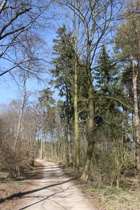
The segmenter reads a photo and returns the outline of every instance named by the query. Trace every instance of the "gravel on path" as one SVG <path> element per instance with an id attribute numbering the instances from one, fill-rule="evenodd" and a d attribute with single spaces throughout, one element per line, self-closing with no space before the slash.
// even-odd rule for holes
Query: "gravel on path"
<path id="1" fill-rule="evenodd" d="M 53 163 L 42 160 L 36 160 L 40 163 L 43 164 L 43 168 L 38 177 L 31 182 L 31 186 L 23 194 L 20 198 L 20 205 L 14 208 L 16 209 L 13 210 L 22 210 L 26 209 L 29 210 L 97 210 L 94 206 L 90 204 L 89 200 L 85 198 L 84 194 L 75 186 L 73 181 L 74 179 L 75 178 L 71 178 L 64 174 L 60 167 Z"/>

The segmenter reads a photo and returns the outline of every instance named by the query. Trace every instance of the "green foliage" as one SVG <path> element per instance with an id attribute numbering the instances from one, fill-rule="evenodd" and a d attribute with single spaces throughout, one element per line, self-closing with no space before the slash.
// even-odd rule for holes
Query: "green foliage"
<path id="1" fill-rule="evenodd" d="M 51 91 L 48 87 L 47 89 L 45 89 L 41 91 L 40 92 L 41 96 L 39 98 L 39 102 L 45 105 L 50 105 L 50 106 L 54 104 L 55 102 L 55 101 L 52 96 L 52 95 L 54 92 L 55 91 Z"/>
<path id="2" fill-rule="evenodd" d="M 107 52 L 105 47 L 103 44 L 101 51 L 100 56 L 99 54 L 98 65 L 99 65 L 95 72 L 96 88 L 96 89 L 100 91 L 99 93 L 102 95 L 104 95 L 106 94 L 111 96 L 117 92 L 118 78 L 117 66 L 114 60 L 110 58 L 110 57 Z"/>
<path id="3" fill-rule="evenodd" d="M 73 79 L 74 72 L 73 65 L 75 56 L 74 45 L 74 40 L 71 33 L 68 33 L 67 34 L 65 24 L 64 26 L 58 29 L 57 32 L 58 36 L 56 37 L 59 39 L 55 39 L 53 40 L 54 44 L 53 49 L 53 53 L 55 56 L 55 58 L 53 60 L 54 69 L 51 70 L 52 75 L 57 79 L 54 80 L 55 84 L 55 87 L 59 89 L 60 90 L 59 94 L 61 95 L 59 96 L 63 96 L 67 97 L 67 100 L 70 100 L 72 94 L 71 92 L 71 88 L 73 84 L 74 78 Z"/>
<path id="4" fill-rule="evenodd" d="M 116 37 L 115 36 L 116 43 L 116 47 L 121 50 L 123 57 L 124 58 L 129 60 L 132 56 L 136 59 L 138 59 L 140 58 L 139 49 L 139 43 L 140 25 L 140 21 L 139 16 L 133 13 L 132 13 L 126 22 L 120 25 L 122 26 L 118 27 Z"/>
<path id="5" fill-rule="evenodd" d="M 75 57 L 74 44 L 74 40 L 72 36 L 72 33 L 67 33 L 65 25 L 63 25 L 63 27 L 58 28 L 57 33 L 58 34 L 57 39 L 55 39 L 53 40 L 54 44 L 53 49 L 53 53 L 55 56 L 53 60 L 54 69 L 53 69 L 50 71 L 53 77 L 55 78 L 53 82 L 55 84 L 55 88 L 59 89 L 59 94 L 61 97 L 65 97 L 64 98 L 63 106 L 61 103 L 61 107 L 64 114 L 63 113 L 63 117 L 66 116 L 70 119 L 72 117 L 73 113 L 73 97 L 72 99 L 73 93 L 74 74 L 74 70 L 73 66 Z M 61 112 L 61 116 L 62 118 L 62 114 Z"/>
<path id="6" fill-rule="evenodd" d="M 55 112 L 55 99 L 54 101 L 52 94 L 53 96 L 54 91 L 51 91 L 48 87 L 47 89 L 43 89 L 45 90 L 40 91 L 40 95 L 41 95 L 38 100 L 39 100 L 38 108 L 40 115 L 40 122 L 38 126 L 39 129 L 43 129 L 42 130 L 45 136 L 46 133 L 50 133 L 52 136 L 55 128 L 55 122 L 56 124 L 55 117 L 56 113 Z"/>
<path id="7" fill-rule="evenodd" d="M 120 101 L 115 100 L 115 98 L 122 100 L 123 95 L 124 96 L 122 88 L 118 81 L 120 80 L 118 67 L 117 65 L 113 58 L 110 57 L 106 50 L 105 46 L 103 45 L 99 56 L 98 63 L 98 68 L 96 68 L 95 75 L 95 82 L 96 80 L 95 86 L 96 90 L 95 94 L 96 98 L 95 105 L 95 125 L 98 127 L 103 125 L 102 129 L 104 129 L 104 133 L 108 139 L 113 137 L 115 133 L 112 132 L 118 130 L 120 130 L 122 126 L 121 127 L 122 120 L 123 122 L 122 114 L 120 110 L 120 107 L 122 107 L 122 104 L 118 102 Z M 107 134 L 105 134 L 106 132 L 107 130 Z"/>
<path id="8" fill-rule="evenodd" d="M 73 35 L 71 32 L 68 33 L 64 24 L 63 27 L 58 28 L 57 32 L 58 36 L 56 37 L 59 39 L 54 39 L 53 53 L 55 56 L 53 60 L 54 69 L 50 71 L 52 75 L 55 79 L 53 81 L 55 85 L 55 88 L 59 89 L 59 95 L 64 98 L 64 102 L 63 107 L 64 113 L 68 115 L 73 114 L 74 109 L 73 105 L 74 89 L 74 74 L 75 62 L 77 62 L 78 80 L 77 79 L 78 91 L 78 105 L 80 110 L 86 109 L 85 107 L 85 103 L 84 99 L 87 99 L 88 93 L 87 89 L 88 87 L 88 81 L 86 69 L 83 62 L 79 60 L 79 56 L 75 51 L 75 43 Z M 84 114 L 85 113 L 81 113 L 81 118 Z"/>

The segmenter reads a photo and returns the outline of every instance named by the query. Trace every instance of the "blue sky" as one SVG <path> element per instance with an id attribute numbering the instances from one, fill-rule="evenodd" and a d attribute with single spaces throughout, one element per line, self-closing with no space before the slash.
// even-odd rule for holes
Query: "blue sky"
<path id="1" fill-rule="evenodd" d="M 8 75 L 6 77 L 6 75 L 0 78 L 0 103 L 8 103 L 14 99 L 22 97 L 22 87 L 19 88 L 15 81 L 11 80 Z M 38 81 L 34 81 L 30 83 L 30 86 L 28 83 L 28 91 L 34 92 L 35 91 L 41 87 L 40 83 L 39 86 L 37 82 Z M 20 86 L 20 83 L 19 84 Z"/>
<path id="2" fill-rule="evenodd" d="M 17 83 L 14 79 L 9 73 L 7 73 L 4 75 L 0 77 L 0 104 L 5 104 L 9 103 L 14 99 L 18 99 L 22 97 L 22 90 L 23 82 L 17 78 L 19 77 L 17 76 L 15 76 L 15 70 L 12 70 L 11 73 L 13 73 L 13 74 L 17 80 Z M 39 77 L 43 77 L 47 82 L 40 82 L 36 79 L 28 79 L 27 86 L 27 92 L 33 93 L 30 95 L 29 100 L 36 100 L 36 102 L 39 95 L 37 92 L 44 89 L 48 87 L 48 80 L 49 82 L 50 76 L 47 74 L 43 74 L 43 75 Z M 56 35 L 55 31 L 51 31 L 51 33 L 46 33 L 46 50 L 49 52 L 47 56 L 48 60 L 50 60 L 51 53 L 53 42 L 52 44 L 53 37 L 54 39 Z M 7 63 L 3 60 L 1 60 L 0 63 L 0 67 L 2 72 L 7 69 L 10 68 Z M 55 90 L 56 92 L 57 93 L 53 95 L 57 101 L 58 97 L 57 90 Z M 46 65 L 45 69 L 46 67 L 45 71 L 47 72 L 49 68 L 49 66 L 47 67 Z"/>
<path id="3" fill-rule="evenodd" d="M 6 73 L 6 74 L 0 77 L 0 104 L 5 104 L 10 103 L 14 98 L 16 101 L 17 97 L 18 99 L 22 97 L 22 82 L 18 80 L 18 84 L 20 85 L 20 89 L 14 80 L 9 73 Z M 50 58 L 52 55 L 52 50 L 53 42 L 52 42 L 55 37 L 56 39 L 56 31 L 61 25 L 62 27 L 63 19 L 61 16 L 62 19 L 54 21 L 55 20 L 50 20 L 49 19 L 50 23 L 44 31 L 39 31 L 39 32 L 41 36 L 43 40 L 44 39 L 46 43 L 46 51 L 48 51 L 47 59 L 50 60 Z M 36 102 L 39 95 L 38 93 L 36 92 L 44 89 L 48 87 L 47 81 L 46 84 L 42 82 L 38 82 L 37 79 L 29 79 L 28 81 L 27 90 L 28 92 L 32 92 L 33 93 L 31 97 L 29 97 L 29 100 L 36 100 Z M 12 67 L 10 66 L 9 68 L 8 65 L 5 61 L 1 59 L 0 62 L 0 68 L 1 72 L 5 71 L 7 69 Z M 58 93 L 57 90 L 52 89 L 55 91 L 54 97 L 56 100 L 59 99 Z M 50 76 L 46 74 L 46 75 L 42 77 L 49 80 L 50 78 Z M 48 66 L 48 70 L 46 66 L 46 70 L 44 71 L 48 71 L 49 67 Z M 14 70 L 13 70 L 10 72 L 14 74 Z M 17 75 L 16 78 L 18 78 Z M 49 27 L 50 25 L 50 29 Z"/>
<path id="4" fill-rule="evenodd" d="M 18 82 L 18 85 L 7 73 L 7 75 L 0 77 L 0 104 L 8 104 L 14 99 L 18 99 L 22 97 L 22 83 L 20 82 Z M 37 101 L 37 100 L 39 96 L 39 91 L 44 89 L 48 87 L 49 86 L 47 82 L 46 83 L 42 82 L 38 82 L 37 79 L 28 79 L 27 84 L 27 94 L 30 95 L 29 100 L 30 101 Z M 57 90 L 52 88 L 55 92 L 54 94 L 54 98 L 57 100 L 59 99 L 58 92 Z M 46 75 L 47 77 L 49 76 L 47 75 Z"/>
<path id="5" fill-rule="evenodd" d="M 9 103 L 11 100 L 19 98 L 22 96 L 22 92 L 19 88 L 15 81 L 13 80 L 11 76 L 9 78 L 9 73 L 8 73 L 1 77 L 0 78 L 0 104 L 3 103 Z M 48 24 L 47 28 L 48 26 L 48 30 L 43 32 L 42 36 L 45 40 L 48 46 L 47 45 L 47 49 L 50 53 L 50 57 L 51 55 L 52 45 L 53 45 L 52 41 L 56 36 L 56 32 L 57 28 L 61 27 L 63 23 L 65 23 L 69 22 L 70 24 L 69 18 L 70 14 L 67 14 L 67 18 L 65 20 L 62 12 L 63 12 L 59 7 L 54 9 L 57 10 L 62 14 L 60 18 L 55 21 L 53 20 L 49 20 L 50 22 L 50 30 Z M 47 82 L 46 84 L 42 83 L 38 83 L 38 81 L 34 79 L 30 79 L 28 83 L 28 92 L 33 92 L 34 94 L 28 99 L 31 100 L 37 100 L 38 95 L 37 94 L 37 90 L 43 90 L 43 89 L 48 87 Z M 6 65 L 0 61 L 1 71 L 3 71 L 3 68 L 7 66 Z M 55 95 L 55 99 L 58 99 L 57 89 Z M 18 81 L 20 86 L 22 83 Z M 47 74 L 46 77 L 49 77 Z M 49 60 L 49 57 L 48 58 Z"/>

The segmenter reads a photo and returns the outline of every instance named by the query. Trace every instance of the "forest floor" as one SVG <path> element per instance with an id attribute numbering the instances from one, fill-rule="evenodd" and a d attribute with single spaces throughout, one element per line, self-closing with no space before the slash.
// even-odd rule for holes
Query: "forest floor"
<path id="1" fill-rule="evenodd" d="M 93 181 L 85 182 L 79 179 L 76 180 L 76 184 L 81 190 L 88 199 L 96 206 L 98 210 L 140 210 L 140 177 L 139 175 L 138 181 L 133 177 L 125 177 L 122 181 L 121 187 L 119 188 L 113 186 L 109 186 L 101 185 L 98 187 L 97 183 L 91 182 Z M 70 170 L 70 168 L 65 166 L 61 166 L 66 174 L 70 175 L 70 174 L 74 175 L 73 170 Z"/>
<path id="2" fill-rule="evenodd" d="M 77 179 L 74 177 L 70 177 L 65 174 L 59 166 L 51 162 L 41 160 L 38 162 L 36 162 L 36 167 L 37 170 L 25 179 L 17 181 L 6 181 L 0 183 L 0 210 L 20 210 L 24 209 L 41 210 L 64 210 L 62 209 L 69 210 L 96 210 L 97 208 L 92 204 L 90 202 L 84 195 L 78 187 L 76 187 L 74 181 Z M 37 167 L 39 163 L 38 168 Z"/>
<path id="3" fill-rule="evenodd" d="M 35 163 L 35 167 L 30 169 L 26 170 L 26 176 L 20 177 L 22 178 L 18 180 L 6 179 L 0 179 L 0 210 L 11 210 L 34 209 L 41 210 L 45 209 L 52 210 L 61 210 L 65 209 L 70 210 L 93 210 L 97 209 L 102 210 L 136 210 L 140 209 L 140 191 L 133 189 L 126 189 L 111 187 L 105 187 L 103 186 L 99 188 L 92 186 L 92 184 L 83 182 L 80 180 L 75 178 L 73 174 L 70 173 L 69 169 L 65 168 L 63 173 L 62 169 L 63 167 L 50 162 L 40 161 Z"/>

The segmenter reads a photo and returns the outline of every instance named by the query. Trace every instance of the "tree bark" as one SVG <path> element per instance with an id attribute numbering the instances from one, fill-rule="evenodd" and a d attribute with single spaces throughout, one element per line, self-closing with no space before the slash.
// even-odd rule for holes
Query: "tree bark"
<path id="1" fill-rule="evenodd" d="M 67 155 L 66 153 L 67 157 L 67 164 L 69 165 L 72 161 L 72 157 L 71 144 L 71 133 L 70 122 L 67 122 Z"/>
<path id="2" fill-rule="evenodd" d="M 89 100 L 89 106 L 88 108 L 89 112 L 88 129 L 88 137 L 87 141 L 88 139 L 88 144 L 86 154 L 85 162 L 84 167 L 81 178 L 82 180 L 87 181 L 89 177 L 89 173 L 90 165 L 91 161 L 94 148 L 94 143 L 95 145 L 94 139 L 94 135 L 93 137 L 94 131 L 94 111 L 93 94 L 93 89 L 92 84 L 91 82 L 89 89 L 89 97 L 88 102 Z"/>
<path id="3" fill-rule="evenodd" d="M 86 155 L 84 167 L 81 178 L 82 179 L 86 181 L 88 180 L 89 176 L 90 162 L 91 164 L 92 155 L 94 148 L 94 135 L 93 137 L 94 129 L 94 109 L 93 92 L 93 83 L 91 71 L 90 65 L 91 66 L 90 62 L 91 56 L 91 46 L 89 41 L 87 44 L 87 66 L 88 82 L 89 86 L 88 93 L 88 110 L 89 114 L 88 118 L 88 135 L 87 133 L 88 139 L 88 143 Z"/>
<path id="4" fill-rule="evenodd" d="M 21 110 L 20 111 L 18 123 L 17 132 L 14 144 L 14 151 L 16 148 L 18 142 L 19 144 L 18 140 L 19 141 L 20 134 L 22 123 L 23 114 L 26 98 L 26 83 L 28 74 L 28 70 L 26 73 L 25 71 L 24 80 L 23 90 L 24 88 L 23 92 L 23 96 L 21 106 Z"/>
<path id="5" fill-rule="evenodd" d="M 74 126 L 75 142 L 75 172 L 77 176 L 79 172 L 80 160 L 80 146 L 79 135 L 78 120 L 78 109 L 77 105 L 78 99 L 78 92 L 77 77 L 78 77 L 77 68 L 76 59 L 75 62 L 75 74 L 74 89 Z"/>
<path id="6" fill-rule="evenodd" d="M 139 122 L 140 122 L 139 117 L 138 99 L 138 88 L 137 90 L 138 84 L 138 70 L 137 65 L 135 68 L 135 64 L 133 59 L 132 61 L 132 65 L 133 77 L 133 83 L 134 99 L 134 111 L 135 117 L 134 115 L 135 129 L 135 137 L 136 141 L 135 139 L 136 144 L 135 149 L 135 154 L 136 168 L 139 169 L 140 169 L 140 132 L 139 125 L 140 127 Z"/>

